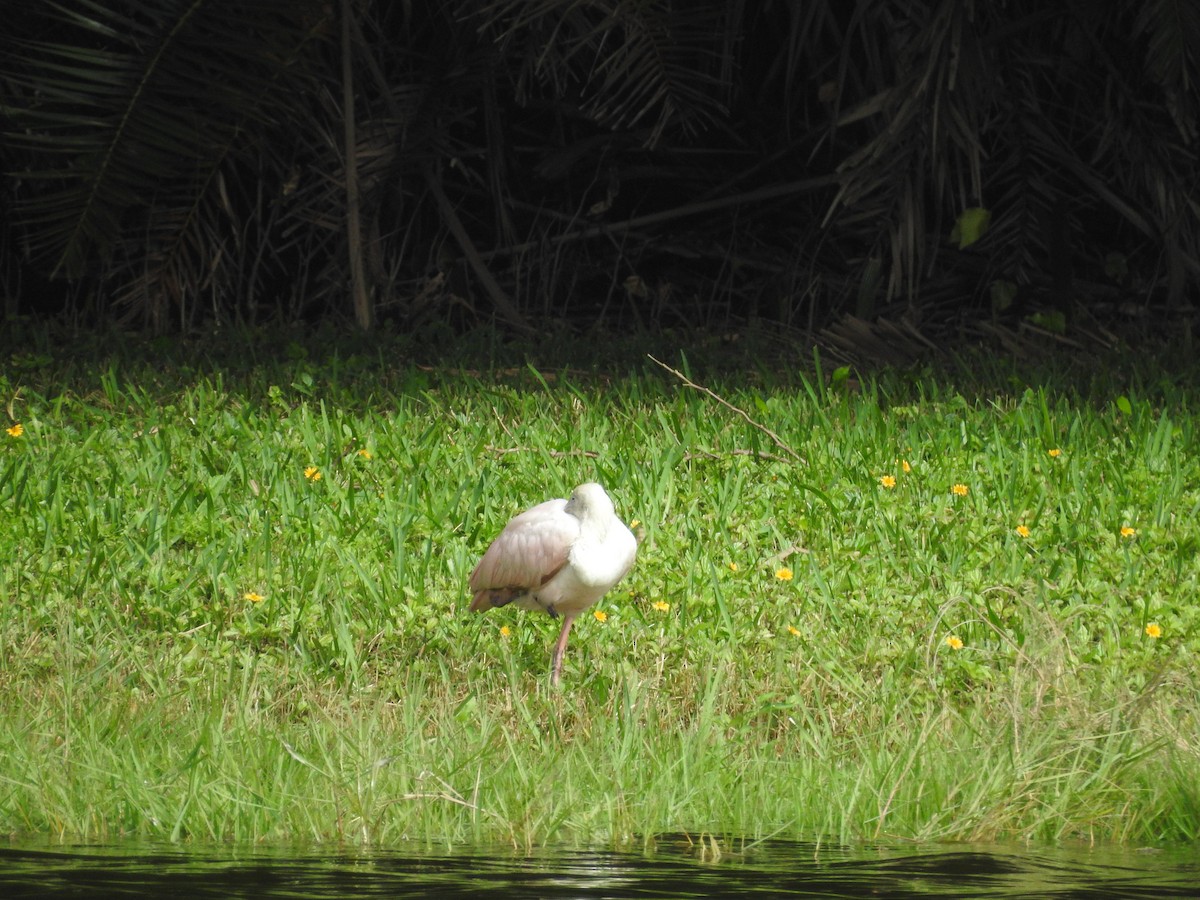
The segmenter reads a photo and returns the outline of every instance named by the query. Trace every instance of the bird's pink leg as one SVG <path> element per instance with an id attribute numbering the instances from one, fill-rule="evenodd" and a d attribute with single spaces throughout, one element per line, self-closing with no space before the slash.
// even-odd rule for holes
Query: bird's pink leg
<path id="1" fill-rule="evenodd" d="M 568 639 L 569 632 L 575 616 L 574 614 L 565 614 L 563 625 L 552 655 L 552 685 L 558 685 L 560 679 L 562 663 Z"/>

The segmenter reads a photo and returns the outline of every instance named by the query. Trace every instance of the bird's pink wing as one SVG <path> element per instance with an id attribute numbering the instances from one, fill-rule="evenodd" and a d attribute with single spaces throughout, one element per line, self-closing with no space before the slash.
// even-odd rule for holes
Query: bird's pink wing
<path id="1" fill-rule="evenodd" d="M 474 597 L 470 610 L 486 609 L 509 602 L 517 596 L 543 584 L 566 564 L 571 546 L 579 536 L 579 520 L 564 511 L 566 500 L 556 499 L 538 505 L 512 519 L 489 547 L 470 576 L 469 584 Z"/>

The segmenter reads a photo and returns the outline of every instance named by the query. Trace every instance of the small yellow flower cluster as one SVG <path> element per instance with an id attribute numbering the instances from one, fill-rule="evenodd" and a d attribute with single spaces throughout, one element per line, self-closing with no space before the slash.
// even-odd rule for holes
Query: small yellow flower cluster
<path id="1" fill-rule="evenodd" d="M 786 567 L 782 567 L 775 571 L 775 576 L 778 580 L 785 581 L 791 581 L 794 576 L 792 569 Z"/>
<path id="2" fill-rule="evenodd" d="M 511 630 L 509 626 L 503 624 L 499 630 L 501 637 L 506 639 L 511 636 Z"/>
<path id="3" fill-rule="evenodd" d="M 243 599 L 249 602 L 257 604 L 261 602 L 265 599 L 264 596 L 253 591 L 243 594 Z"/>
<path id="4" fill-rule="evenodd" d="M 794 626 L 793 625 L 789 625 L 787 630 L 791 635 L 796 637 L 801 636 L 801 631 Z"/>
<path id="5" fill-rule="evenodd" d="M 1120 534 L 1122 537 L 1129 538 L 1134 536 L 1138 533 L 1133 527 L 1127 526 L 1123 526 L 1120 530 Z"/>
<path id="6" fill-rule="evenodd" d="M 894 489 L 897 484 L 897 480 L 893 474 L 886 474 L 879 477 L 879 482 L 882 487 L 886 489 Z M 898 461 L 903 473 L 907 474 L 911 473 L 912 468 L 907 459 L 902 459 Z"/>
<path id="7" fill-rule="evenodd" d="M 606 622 L 608 617 L 607 613 L 601 610 L 595 610 L 593 613 L 594 618 L 598 621 L 602 623 Z"/>
<path id="8" fill-rule="evenodd" d="M 660 612 L 668 612 L 670 609 L 670 604 L 664 601 L 660 600 L 654 602 L 652 605 L 654 609 Z"/>
<path id="9" fill-rule="evenodd" d="M 728 563 L 728 567 L 730 571 L 735 573 L 739 571 L 739 565 L 735 562 L 732 561 Z"/>
<path id="10" fill-rule="evenodd" d="M 947 637 L 945 641 L 947 645 L 953 650 L 961 650 L 964 646 L 964 642 L 956 635 L 951 634 Z"/>
<path id="11" fill-rule="evenodd" d="M 1016 526 L 1015 531 L 1017 535 L 1023 538 L 1028 538 L 1031 533 L 1030 529 L 1026 525 L 1023 524 Z"/>
<path id="12" fill-rule="evenodd" d="M 365 448 L 357 450 L 357 455 L 362 458 L 369 461 L 374 457 L 371 451 Z"/>
<path id="13" fill-rule="evenodd" d="M 322 476 L 320 470 L 315 466 L 307 466 L 304 471 L 304 476 L 311 482 L 315 482 L 320 480 Z"/>
<path id="14" fill-rule="evenodd" d="M 878 477 L 878 481 L 883 488 L 891 490 L 897 486 L 897 480 L 895 476 L 891 474 L 886 474 Z M 956 483 L 951 487 L 951 492 L 957 496 L 964 497 L 968 495 L 969 489 L 967 485 L 962 483 Z M 899 460 L 902 471 L 906 474 L 911 473 L 912 468 L 909 462 L 906 460 Z"/>
<path id="15" fill-rule="evenodd" d="M 18 438 L 22 436 L 24 432 L 24 426 L 20 423 L 16 423 L 7 429 L 7 434 L 13 438 Z"/>
<path id="16" fill-rule="evenodd" d="M 1049 456 L 1053 458 L 1057 458 L 1061 456 L 1063 451 L 1058 448 L 1052 448 L 1047 451 Z"/>
<path id="17" fill-rule="evenodd" d="M 1146 625 L 1145 630 L 1145 634 L 1152 639 L 1157 639 L 1161 637 L 1163 632 L 1161 626 L 1158 624 L 1153 622 Z"/>

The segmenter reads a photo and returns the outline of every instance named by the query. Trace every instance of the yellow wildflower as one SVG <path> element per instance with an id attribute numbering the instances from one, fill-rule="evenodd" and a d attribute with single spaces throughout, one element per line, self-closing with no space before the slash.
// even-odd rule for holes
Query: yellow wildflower
<path id="1" fill-rule="evenodd" d="M 793 625 L 789 625 L 787 631 L 793 636 L 800 636 L 801 632 Z"/>
<path id="2" fill-rule="evenodd" d="M 607 613 L 601 610 L 595 610 L 593 614 L 596 620 L 602 623 L 606 621 L 608 617 Z"/>
<path id="3" fill-rule="evenodd" d="M 739 571 L 739 567 L 737 563 L 733 561 L 728 562 L 728 567 L 731 572 L 735 572 Z"/>
<path id="4" fill-rule="evenodd" d="M 641 524 L 639 519 L 634 518 L 630 523 L 628 527 L 632 530 L 637 528 Z"/>
<path id="5" fill-rule="evenodd" d="M 20 423 L 16 423 L 7 429 L 7 434 L 13 438 L 18 438 L 22 436 L 24 432 L 24 426 Z"/>
<path id="6" fill-rule="evenodd" d="M 775 576 L 778 580 L 785 581 L 789 581 L 793 579 L 794 575 L 793 571 L 789 568 L 783 567 L 775 571 Z"/>
<path id="7" fill-rule="evenodd" d="M 884 475 L 879 478 L 880 483 L 884 488 L 891 489 L 895 487 L 896 483 L 896 479 L 890 475 Z"/>
<path id="8" fill-rule="evenodd" d="M 264 597 L 256 592 L 251 591 L 244 594 L 243 597 L 246 601 L 253 603 L 259 603 L 264 600 Z"/>
<path id="9" fill-rule="evenodd" d="M 304 470 L 304 474 L 307 479 L 312 482 L 315 482 L 320 480 L 322 476 L 319 470 L 316 466 L 309 466 Z"/>
<path id="10" fill-rule="evenodd" d="M 365 448 L 357 450 L 357 455 L 362 458 L 366 460 L 370 460 L 374 457 L 371 451 Z"/>
<path id="11" fill-rule="evenodd" d="M 1136 535 L 1137 531 L 1133 528 L 1129 526 L 1123 526 L 1120 530 L 1120 535 L 1123 537 L 1128 538 Z"/>
<path id="12" fill-rule="evenodd" d="M 964 642 L 956 635 L 949 635 L 946 639 L 946 643 L 952 650 L 961 650 L 964 646 Z"/>
<path id="13" fill-rule="evenodd" d="M 670 604 L 664 601 L 660 600 L 654 602 L 652 605 L 654 609 L 660 612 L 668 612 L 670 609 Z"/>
<path id="14" fill-rule="evenodd" d="M 1061 456 L 1063 451 L 1058 448 L 1052 448 L 1047 451 L 1049 456 L 1053 458 L 1057 458 Z"/>
<path id="15" fill-rule="evenodd" d="M 1157 639 L 1161 637 L 1162 633 L 1162 629 L 1159 624 L 1153 622 L 1146 625 L 1145 632 L 1147 636 L 1153 639 Z"/>
<path id="16" fill-rule="evenodd" d="M 1022 524 L 1023 525 L 1019 525 L 1015 528 L 1015 532 L 1021 537 L 1024 538 L 1028 538 L 1030 535 L 1030 530 L 1026 525 Z"/>
<path id="17" fill-rule="evenodd" d="M 499 630 L 501 636 L 507 639 L 511 634 L 511 630 L 509 626 L 503 625 Z"/>
<path id="18" fill-rule="evenodd" d="M 906 460 L 901 460 L 901 465 L 902 471 L 906 474 L 911 473 L 911 467 L 910 463 Z"/>
<path id="19" fill-rule="evenodd" d="M 952 486 L 952 493 L 958 496 L 963 497 L 967 496 L 969 489 L 966 484 L 957 483 Z"/>

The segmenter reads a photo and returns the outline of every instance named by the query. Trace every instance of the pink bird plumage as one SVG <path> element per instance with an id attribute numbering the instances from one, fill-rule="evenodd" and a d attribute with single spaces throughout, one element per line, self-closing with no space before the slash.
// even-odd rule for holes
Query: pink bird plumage
<path id="1" fill-rule="evenodd" d="M 619 582 L 633 565 L 637 548 L 636 538 L 616 515 L 611 499 L 600 485 L 591 482 L 577 487 L 569 499 L 548 500 L 514 517 L 492 543 L 470 575 L 469 583 L 473 596 L 470 611 L 483 611 L 512 602 L 525 609 L 543 609 L 553 616 L 563 616 L 563 626 L 553 654 L 552 683 L 558 684 L 569 631 L 575 618 Z"/>

